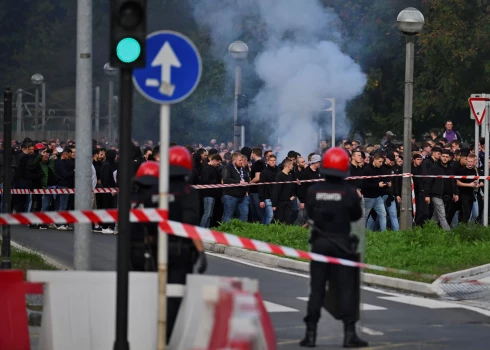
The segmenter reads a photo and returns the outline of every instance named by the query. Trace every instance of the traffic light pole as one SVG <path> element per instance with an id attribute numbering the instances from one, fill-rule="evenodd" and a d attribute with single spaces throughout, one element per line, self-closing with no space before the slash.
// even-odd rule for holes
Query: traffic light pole
<path id="1" fill-rule="evenodd" d="M 12 172 L 11 166 L 12 154 L 11 146 L 12 134 L 12 92 L 8 86 L 4 93 L 4 176 L 3 213 L 10 213 L 11 205 L 11 184 L 12 180 L 11 176 Z M 10 254 L 11 254 L 10 231 L 10 225 L 2 226 L 2 248 L 1 250 L 2 254 L 1 269 L 10 269 L 11 265 Z"/>
<path id="2" fill-rule="evenodd" d="M 130 213 L 130 208 L 132 181 L 132 149 L 131 145 L 132 115 L 132 94 L 133 90 L 132 79 L 132 69 L 121 69 L 119 109 L 120 117 L 120 155 L 118 171 L 119 185 L 119 214 L 118 218 L 119 226 L 119 230 L 117 246 L 117 283 L 116 318 L 116 338 L 114 346 L 114 350 L 129 350 L 128 333 L 129 266 L 130 244 L 130 221 L 129 217 Z"/>

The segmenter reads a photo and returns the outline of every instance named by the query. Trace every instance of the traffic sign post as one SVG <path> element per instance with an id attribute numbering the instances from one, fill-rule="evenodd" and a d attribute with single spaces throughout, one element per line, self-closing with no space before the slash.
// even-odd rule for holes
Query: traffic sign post
<path id="1" fill-rule="evenodd" d="M 490 119 L 487 114 L 490 109 L 490 97 L 489 99 L 490 94 L 472 94 L 468 101 L 470 106 L 470 118 L 475 120 L 475 154 L 479 160 L 478 150 L 479 138 L 479 126 L 482 125 L 482 134 L 485 139 L 484 161 L 483 165 L 484 169 L 484 176 L 488 178 L 489 172 L 488 151 L 490 147 L 490 137 L 489 133 L 490 127 Z M 488 227 L 488 222 L 489 204 L 487 199 L 489 194 L 489 185 L 488 180 L 485 179 L 484 184 L 484 196 L 483 225 Z"/>
<path id="2" fill-rule="evenodd" d="M 161 104 L 160 111 L 160 167 L 159 196 L 159 208 L 168 211 L 169 173 L 169 164 L 168 160 L 170 137 L 170 105 L 182 101 L 192 94 L 199 82 L 202 71 L 202 63 L 200 55 L 194 44 L 185 36 L 179 33 L 171 31 L 157 31 L 148 35 L 146 42 L 146 67 L 133 70 L 133 82 L 136 88 L 144 97 L 153 102 Z M 158 271 L 159 281 L 158 344 L 158 350 L 166 349 L 166 295 L 167 273 L 167 235 L 159 229 Z"/>

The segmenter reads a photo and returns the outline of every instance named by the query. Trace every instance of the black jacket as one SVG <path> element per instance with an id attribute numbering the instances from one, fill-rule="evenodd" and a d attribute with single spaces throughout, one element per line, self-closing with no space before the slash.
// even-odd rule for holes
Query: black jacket
<path id="1" fill-rule="evenodd" d="M 321 175 L 319 170 L 315 171 L 313 171 L 310 167 L 306 167 L 302 172 L 298 172 L 298 178 L 301 180 L 313 180 L 320 179 Z M 301 183 L 301 185 L 297 186 L 297 190 L 298 198 L 300 201 L 300 203 L 305 203 L 306 199 L 306 195 L 308 190 L 314 183 L 313 182 L 311 183 Z"/>
<path id="2" fill-rule="evenodd" d="M 414 190 L 417 197 L 419 194 L 423 197 L 425 192 L 424 183 L 424 178 L 414 176 L 413 178 L 414 186 Z M 426 175 L 423 171 L 422 166 L 416 167 L 412 164 L 411 169 L 411 173 L 414 175 Z"/>
<path id="3" fill-rule="evenodd" d="M 113 150 L 108 150 L 106 153 L 106 159 L 103 163 L 101 167 L 101 186 L 104 188 L 111 188 L 116 187 L 116 182 L 114 179 L 114 171 L 117 170 L 117 165 L 115 162 L 116 152 Z"/>
<path id="4" fill-rule="evenodd" d="M 351 163 L 349 169 L 349 176 L 354 177 L 363 176 L 363 166 L 356 166 Z M 353 180 L 348 180 L 351 185 L 355 188 L 360 190 L 362 189 L 362 185 L 363 179 L 357 179 Z"/>
<path id="5" fill-rule="evenodd" d="M 273 168 L 266 166 L 264 170 L 260 174 L 259 183 L 270 182 L 274 182 L 279 169 L 277 166 Z M 274 188 L 275 185 L 257 185 L 258 189 L 259 197 L 260 202 L 264 202 L 266 198 L 272 200 L 273 196 Z"/>
<path id="6" fill-rule="evenodd" d="M 239 184 L 241 180 L 240 175 L 240 169 L 235 168 L 234 163 L 230 163 L 223 168 L 222 175 L 222 179 L 224 184 Z M 237 186 L 235 187 L 229 187 L 223 188 L 223 195 L 227 195 L 238 198 L 242 198 L 246 195 L 247 191 L 247 186 Z M 244 181 L 248 183 L 250 182 L 250 179 L 247 167 L 243 167 L 243 173 Z"/>
<path id="7" fill-rule="evenodd" d="M 272 206 L 276 208 L 279 201 L 290 201 L 291 197 L 296 195 L 296 188 L 297 184 L 293 183 L 289 183 L 285 184 L 278 184 L 274 185 L 274 189 L 272 201 Z M 277 182 L 289 182 L 294 181 L 293 173 L 286 174 L 281 171 L 277 173 L 275 180 Z"/>
<path id="8" fill-rule="evenodd" d="M 355 189 L 347 181 L 339 179 L 337 182 L 329 182 L 327 177 L 327 181 L 315 184 L 309 188 L 305 207 L 308 218 L 313 221 L 313 226 L 312 235 L 322 236 L 331 234 L 336 235 L 341 235 L 348 237 L 351 231 L 351 222 L 358 220 L 362 217 L 362 212 L 361 203 Z"/>
<path id="9" fill-rule="evenodd" d="M 441 198 L 445 195 L 457 195 L 459 194 L 455 179 L 453 179 L 425 178 L 425 197 L 434 197 Z M 430 169 L 428 175 L 454 175 L 454 171 L 449 165 L 444 167 L 439 160 Z"/>
<path id="10" fill-rule="evenodd" d="M 75 184 L 75 160 L 73 159 L 61 160 L 63 159 L 57 159 L 55 162 L 56 178 L 57 176 L 58 185 L 63 187 L 70 188 L 74 188 Z"/>
<path id="11" fill-rule="evenodd" d="M 202 167 L 200 177 L 200 185 L 210 185 L 221 184 L 221 177 L 218 172 L 217 167 L 214 167 L 206 163 Z M 209 197 L 218 198 L 221 192 L 217 189 L 201 189 L 200 191 L 201 197 Z"/>
<path id="12" fill-rule="evenodd" d="M 379 185 L 379 182 L 386 181 L 385 179 L 381 178 L 372 178 L 370 179 L 363 179 L 362 186 L 362 193 L 365 198 L 375 198 L 380 197 L 381 193 Z M 363 167 L 363 176 L 376 176 L 383 175 L 382 167 L 378 168 L 374 167 L 373 164 L 368 164 Z"/>

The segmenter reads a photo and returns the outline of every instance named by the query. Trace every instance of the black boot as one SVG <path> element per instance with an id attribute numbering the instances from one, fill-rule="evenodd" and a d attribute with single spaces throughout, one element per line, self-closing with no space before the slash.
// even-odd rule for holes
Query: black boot
<path id="1" fill-rule="evenodd" d="M 312 348 L 316 346 L 317 324 L 310 324 L 312 325 L 307 325 L 305 337 L 302 341 L 301 339 L 300 346 L 303 347 L 308 347 Z"/>
<path id="2" fill-rule="evenodd" d="M 368 345 L 369 344 L 365 341 L 359 338 L 356 333 L 355 322 L 351 322 L 347 323 L 348 322 L 344 323 L 344 342 L 343 347 L 346 348 L 354 348 L 367 347 Z"/>

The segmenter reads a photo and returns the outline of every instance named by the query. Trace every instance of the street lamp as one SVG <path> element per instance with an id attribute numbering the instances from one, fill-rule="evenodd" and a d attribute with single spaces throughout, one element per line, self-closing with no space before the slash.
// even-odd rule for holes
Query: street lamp
<path id="1" fill-rule="evenodd" d="M 406 59 L 405 82 L 404 120 L 404 132 L 403 173 L 411 173 L 411 146 L 412 124 L 413 100 L 414 55 L 415 55 L 414 45 L 415 41 L 415 35 L 421 32 L 425 22 L 423 14 L 418 10 L 412 7 L 409 7 L 400 12 L 397 18 L 398 27 L 401 32 L 406 35 Z M 411 179 L 404 176 L 402 188 L 402 202 L 400 220 L 400 226 L 402 230 L 412 229 L 412 210 L 411 187 Z"/>
<path id="2" fill-rule="evenodd" d="M 114 92 L 114 82 L 112 78 L 109 81 L 109 85 L 108 108 L 108 138 L 109 142 L 112 142 L 113 118 L 113 114 Z M 118 69 L 111 66 L 109 62 L 104 65 L 104 71 L 107 76 L 112 77 L 116 76 L 118 71 Z"/>
<path id="3" fill-rule="evenodd" d="M 39 106 L 39 86 L 41 86 L 42 92 L 42 128 L 44 128 L 45 122 L 45 85 L 44 78 L 41 74 L 37 73 L 31 77 L 31 81 L 32 83 L 35 87 L 35 125 L 36 133 L 38 130 Z"/>
<path id="4" fill-rule="evenodd" d="M 235 150 L 239 150 L 238 145 L 241 144 L 240 148 L 245 146 L 245 127 L 243 126 L 239 127 L 237 124 L 238 120 L 238 97 L 241 93 L 241 70 L 240 61 L 247 59 L 249 50 L 247 45 L 242 41 L 235 41 L 230 45 L 228 50 L 233 59 L 236 61 L 235 74 L 235 92 L 234 115 L 234 136 L 233 143 Z"/>

